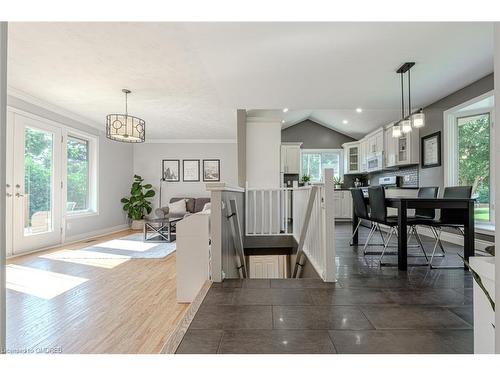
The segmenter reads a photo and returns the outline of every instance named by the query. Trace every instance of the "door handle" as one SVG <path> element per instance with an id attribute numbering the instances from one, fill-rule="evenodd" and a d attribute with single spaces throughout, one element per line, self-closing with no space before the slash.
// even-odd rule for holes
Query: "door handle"
<path id="1" fill-rule="evenodd" d="M 24 195 L 19 193 L 16 193 L 15 196 L 18 197 L 24 197 Z"/>
<path id="2" fill-rule="evenodd" d="M 10 198 L 11 196 L 12 198 L 12 194 L 8 193 L 6 193 L 6 196 Z"/>

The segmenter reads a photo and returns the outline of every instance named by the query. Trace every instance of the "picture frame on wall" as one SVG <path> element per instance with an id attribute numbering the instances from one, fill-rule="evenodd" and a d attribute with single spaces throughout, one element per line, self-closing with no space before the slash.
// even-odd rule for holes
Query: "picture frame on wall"
<path id="1" fill-rule="evenodd" d="M 431 168 L 441 166 L 441 132 L 440 131 L 427 135 L 421 138 L 421 168 Z"/>
<path id="2" fill-rule="evenodd" d="M 184 159 L 183 162 L 183 181 L 186 182 L 199 182 L 200 180 L 200 160 L 188 159 Z"/>
<path id="3" fill-rule="evenodd" d="M 218 159 L 204 159 L 203 162 L 203 181 L 206 182 L 219 182 L 220 180 L 220 160 Z"/>
<path id="4" fill-rule="evenodd" d="M 164 181 L 173 182 L 179 182 L 180 180 L 180 160 L 176 159 L 165 159 L 163 160 L 162 161 L 162 178 Z"/>

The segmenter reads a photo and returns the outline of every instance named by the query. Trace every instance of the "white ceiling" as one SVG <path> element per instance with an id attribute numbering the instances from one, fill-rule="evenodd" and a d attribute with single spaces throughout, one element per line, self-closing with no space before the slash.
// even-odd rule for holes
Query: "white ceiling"
<path id="1" fill-rule="evenodd" d="M 122 87 L 130 88 L 133 92 L 129 99 L 129 112 L 146 120 L 148 138 L 181 139 L 235 139 L 236 108 L 292 109 L 285 115 L 281 112 L 249 111 L 252 115 L 271 115 L 284 118 L 289 125 L 307 117 L 356 137 L 398 118 L 400 111 L 400 81 L 394 70 L 404 61 L 416 61 L 416 66 L 412 70 L 412 90 L 414 107 L 425 106 L 469 84 L 493 71 L 493 23 L 9 23 L 9 86 L 86 118 L 95 126 L 102 128 L 106 114 L 123 110 Z M 354 111 L 355 107 L 364 108 L 361 115 Z"/>

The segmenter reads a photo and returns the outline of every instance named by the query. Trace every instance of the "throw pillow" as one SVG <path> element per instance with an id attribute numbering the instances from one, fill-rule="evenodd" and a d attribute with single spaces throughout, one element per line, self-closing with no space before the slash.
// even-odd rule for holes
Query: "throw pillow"
<path id="1" fill-rule="evenodd" d="M 178 215 L 185 215 L 186 213 L 186 201 L 183 199 L 180 200 L 172 203 L 170 203 L 168 204 L 169 212 L 169 214 Z"/>

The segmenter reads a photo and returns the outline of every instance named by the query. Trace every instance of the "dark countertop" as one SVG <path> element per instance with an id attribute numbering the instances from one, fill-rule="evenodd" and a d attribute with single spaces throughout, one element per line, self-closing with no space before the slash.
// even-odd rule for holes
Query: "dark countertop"
<path id="1" fill-rule="evenodd" d="M 388 189 L 411 189 L 415 190 L 420 188 L 419 187 L 411 186 L 403 186 L 399 187 L 393 186 L 389 186 L 385 188 Z M 355 187 L 351 187 L 347 188 L 335 189 L 336 191 L 349 190 L 354 188 Z M 359 188 L 367 188 L 370 186 L 362 186 Z M 373 186 L 378 186 L 376 185 L 370 185 Z"/>

